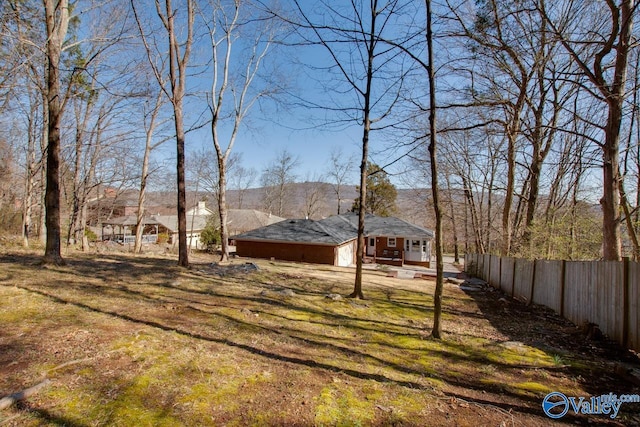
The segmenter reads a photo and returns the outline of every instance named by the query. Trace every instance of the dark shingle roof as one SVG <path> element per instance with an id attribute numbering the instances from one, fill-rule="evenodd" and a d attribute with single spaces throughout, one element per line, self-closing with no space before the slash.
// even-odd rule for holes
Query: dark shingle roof
<path id="1" fill-rule="evenodd" d="M 325 226 L 318 221 L 303 219 L 284 220 L 283 221 L 247 232 L 233 237 L 234 239 L 238 240 L 296 242 L 322 244 L 335 245 L 344 243 L 357 237 L 357 233 L 342 233 Z"/>
<path id="2" fill-rule="evenodd" d="M 434 238 L 434 232 L 419 226 L 415 225 L 396 217 L 383 217 L 367 214 L 365 217 L 365 235 L 378 236 L 403 237 L 416 236 Z M 348 222 L 356 229 L 358 224 L 358 213 L 348 213 L 341 215 L 327 218 L 326 221 L 336 217 Z"/>
<path id="3" fill-rule="evenodd" d="M 280 217 L 255 210 L 249 209 L 228 209 L 228 229 L 239 233 L 248 231 L 283 221 L 286 219 Z"/>
<path id="4" fill-rule="evenodd" d="M 319 221 L 301 219 L 287 220 L 232 237 L 237 240 L 266 241 L 295 242 L 338 245 L 357 238 L 358 214 L 343 214 L 329 217 Z M 395 217 L 379 217 L 372 215 L 367 215 L 365 219 L 365 235 L 407 237 L 413 236 L 433 238 L 433 232 Z"/>

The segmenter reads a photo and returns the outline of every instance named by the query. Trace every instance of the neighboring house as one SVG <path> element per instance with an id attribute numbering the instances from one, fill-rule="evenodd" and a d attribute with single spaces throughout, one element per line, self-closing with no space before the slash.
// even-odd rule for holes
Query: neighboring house
<path id="1" fill-rule="evenodd" d="M 227 218 L 228 234 L 232 236 L 243 233 L 286 220 L 285 218 L 252 209 L 229 209 Z"/>
<path id="2" fill-rule="evenodd" d="M 228 217 L 229 235 L 241 233 L 282 221 L 282 218 L 259 211 L 247 209 L 228 209 Z M 207 207 L 205 201 L 201 201 L 186 211 L 187 233 L 187 245 L 192 249 L 204 249 L 207 247 L 200 240 L 201 234 L 212 215 L 217 219 L 217 213 Z M 178 245 L 178 222 L 177 215 L 165 215 L 155 214 L 144 218 L 143 223 L 145 227 L 143 235 L 143 243 L 156 243 L 158 234 L 167 234 L 169 244 Z M 116 241 L 122 243 L 133 243 L 135 239 L 136 215 L 126 215 L 103 221 L 101 226 L 103 239 Z"/>
<path id="3" fill-rule="evenodd" d="M 124 210 L 128 214 L 101 221 L 102 239 L 116 241 L 120 243 L 134 243 L 137 220 L 137 203 L 135 209 L 131 200 L 128 204 L 132 211 Z M 169 244 L 178 245 L 178 215 L 162 215 L 158 213 L 143 218 L 143 243 L 157 243 L 158 234 L 167 234 Z M 200 242 L 200 234 L 205 227 L 208 219 L 213 212 L 206 207 L 204 202 L 198 202 L 198 204 L 186 212 L 187 232 L 187 244 L 194 249 L 202 249 L 206 246 Z"/>
<path id="4" fill-rule="evenodd" d="M 343 266 L 349 266 L 355 262 L 355 238 L 351 229 L 343 230 L 325 227 L 318 221 L 303 219 L 296 219 L 292 220 L 286 220 L 232 237 L 236 244 L 236 253 L 241 256 L 257 258 L 272 258 L 284 260 Z"/>
<path id="5" fill-rule="evenodd" d="M 396 265 L 417 265 L 430 267 L 432 244 L 434 232 L 395 217 L 382 217 L 371 215 L 365 215 L 365 240 L 366 244 L 365 255 L 378 263 Z M 357 214 L 348 214 L 340 216 L 349 221 L 357 231 L 358 219 Z"/>
<path id="6" fill-rule="evenodd" d="M 187 246 L 192 249 L 206 249 L 206 245 L 200 241 L 200 236 L 205 227 L 211 214 L 196 214 L 197 208 L 189 210 L 186 216 L 186 230 Z M 156 215 L 152 217 L 160 224 L 159 232 L 168 234 L 168 243 L 178 246 L 178 215 Z"/>
<path id="7" fill-rule="evenodd" d="M 115 218 L 102 222 L 101 227 L 101 232 L 102 240 L 114 241 L 127 244 L 135 242 L 135 233 L 137 222 L 137 215 L 129 215 Z M 144 230 L 142 243 L 156 243 L 159 230 L 159 223 L 153 218 L 144 216 L 143 221 Z"/>
<path id="8" fill-rule="evenodd" d="M 122 217 L 136 216 L 138 211 L 138 202 L 139 192 L 136 190 L 124 190 L 118 193 L 114 188 L 108 187 L 101 192 L 96 189 L 97 194 L 92 194 L 92 197 L 87 200 L 87 219 L 89 225 L 99 228 L 104 224 L 120 219 Z M 151 194 L 147 194 L 145 202 L 145 211 L 147 215 L 170 214 L 176 212 L 174 199 L 169 194 L 163 193 L 155 193 Z"/>
<path id="9" fill-rule="evenodd" d="M 201 216 L 210 216 L 217 212 L 215 212 L 207 207 L 206 206 L 206 202 L 204 201 L 199 201 L 196 206 L 186 211 L 186 215 L 188 216 L 192 215 Z"/>
<path id="10" fill-rule="evenodd" d="M 260 258 L 268 258 L 342 266 L 347 266 L 355 263 L 358 216 L 352 213 L 329 217 L 320 221 L 306 220 L 288 220 L 238 235 L 233 237 L 236 242 L 236 253 L 240 256 Z M 365 221 L 366 256 L 378 263 L 396 265 L 412 264 L 430 267 L 431 243 L 435 233 L 395 217 L 379 217 L 367 214 Z"/>

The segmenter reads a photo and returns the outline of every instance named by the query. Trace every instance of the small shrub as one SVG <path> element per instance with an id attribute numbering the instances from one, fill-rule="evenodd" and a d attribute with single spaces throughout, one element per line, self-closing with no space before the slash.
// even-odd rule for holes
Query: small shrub
<path id="1" fill-rule="evenodd" d="M 86 228 L 84 233 L 87 238 L 90 242 L 96 242 L 98 239 L 98 237 L 96 233 L 91 230 L 87 228 Z"/>
<path id="2" fill-rule="evenodd" d="M 220 233 L 220 229 L 214 216 L 212 215 L 208 220 L 206 226 L 202 231 L 200 235 L 200 240 L 207 248 L 214 247 L 221 239 Z"/>

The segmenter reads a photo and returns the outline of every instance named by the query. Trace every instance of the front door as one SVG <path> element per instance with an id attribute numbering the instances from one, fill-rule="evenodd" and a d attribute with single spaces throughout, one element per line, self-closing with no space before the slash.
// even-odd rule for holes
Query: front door
<path id="1" fill-rule="evenodd" d="M 368 239 L 367 250 L 366 252 L 367 256 L 374 256 L 375 254 L 375 237 L 369 237 Z"/>

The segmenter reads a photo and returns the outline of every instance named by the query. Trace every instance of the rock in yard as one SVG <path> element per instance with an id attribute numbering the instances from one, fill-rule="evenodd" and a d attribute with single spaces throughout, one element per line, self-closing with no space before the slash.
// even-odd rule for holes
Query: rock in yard
<path id="1" fill-rule="evenodd" d="M 258 317 L 258 314 L 256 313 L 254 313 L 250 310 L 246 308 L 242 308 L 240 311 L 246 316 L 254 316 Z"/>
<path id="2" fill-rule="evenodd" d="M 466 279 L 464 283 L 471 285 L 482 286 L 486 286 L 488 285 L 487 282 L 481 279 L 473 277 Z"/>
<path id="3" fill-rule="evenodd" d="M 249 262 L 248 262 L 243 265 L 243 270 L 246 272 L 252 272 L 259 271 L 259 267 L 255 263 Z"/>
<path id="4" fill-rule="evenodd" d="M 469 292 L 478 292 L 483 291 L 483 287 L 482 286 L 474 285 L 467 283 L 465 283 L 459 286 L 462 291 Z"/>
<path id="5" fill-rule="evenodd" d="M 330 299 L 335 301 L 342 300 L 343 298 L 341 295 L 337 294 L 330 293 L 332 294 L 326 294 L 325 298 Z"/>
<path id="6" fill-rule="evenodd" d="M 284 296 L 291 297 L 296 295 L 295 292 L 290 289 L 286 289 L 287 288 L 283 289 L 277 290 L 275 292 L 279 294 Z"/>

